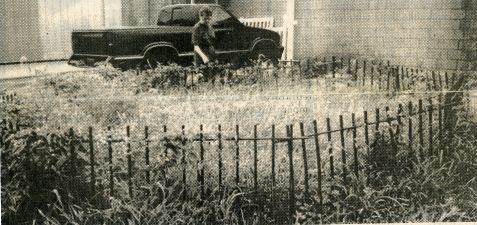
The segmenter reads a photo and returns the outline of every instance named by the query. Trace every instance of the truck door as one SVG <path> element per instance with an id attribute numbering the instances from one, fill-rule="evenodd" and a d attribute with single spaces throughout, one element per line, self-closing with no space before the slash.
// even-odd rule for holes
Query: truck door
<path id="1" fill-rule="evenodd" d="M 213 12 L 211 20 L 211 23 L 214 29 L 216 37 L 215 47 L 217 56 L 221 59 L 225 59 L 237 54 L 238 49 L 239 51 L 238 40 L 240 36 L 237 33 L 237 28 L 233 22 L 234 18 L 230 14 L 219 7 L 212 7 Z"/>

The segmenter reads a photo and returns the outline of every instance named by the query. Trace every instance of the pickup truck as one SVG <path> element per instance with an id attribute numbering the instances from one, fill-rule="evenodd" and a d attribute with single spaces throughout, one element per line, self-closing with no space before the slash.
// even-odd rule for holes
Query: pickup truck
<path id="1" fill-rule="evenodd" d="M 158 14 L 157 25 L 142 27 L 126 27 L 102 29 L 76 30 L 72 31 L 72 46 L 73 54 L 67 63 L 76 66 L 94 66 L 101 62 L 111 63 L 114 67 L 125 68 L 139 64 L 153 66 L 173 62 L 180 64 L 191 64 L 193 60 L 193 47 L 191 42 L 192 28 L 199 20 L 198 11 L 203 7 L 209 7 L 212 11 L 211 23 L 216 35 L 215 46 L 217 57 L 221 63 L 226 62 L 234 64 L 239 64 L 245 60 L 265 57 L 275 62 L 280 58 L 284 48 L 281 46 L 279 33 L 273 31 L 245 26 L 233 15 L 219 5 L 215 4 L 179 4 L 163 7 Z"/>

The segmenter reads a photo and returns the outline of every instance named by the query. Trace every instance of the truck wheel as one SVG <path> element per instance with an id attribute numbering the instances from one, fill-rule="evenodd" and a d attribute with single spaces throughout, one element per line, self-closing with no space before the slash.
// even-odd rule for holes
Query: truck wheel
<path id="1" fill-rule="evenodd" d="M 251 55 L 250 59 L 254 61 L 261 59 L 269 59 L 275 65 L 279 64 L 278 63 L 278 58 L 272 54 L 274 48 L 270 46 L 266 46 L 259 46 L 255 49 L 253 51 L 251 54 Z"/>
<path id="2" fill-rule="evenodd" d="M 164 49 L 158 49 L 148 53 L 145 57 L 144 63 L 146 68 L 150 68 L 153 69 L 159 66 L 160 65 L 167 65 L 172 63 L 176 61 L 176 57 L 174 53 L 170 50 Z"/>

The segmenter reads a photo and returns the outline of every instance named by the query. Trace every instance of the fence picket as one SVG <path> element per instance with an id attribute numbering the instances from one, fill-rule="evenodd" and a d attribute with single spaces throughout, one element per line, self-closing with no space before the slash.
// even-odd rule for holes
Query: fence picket
<path id="1" fill-rule="evenodd" d="M 201 195 L 201 199 L 204 199 L 205 197 L 205 175 L 204 166 L 205 168 L 204 161 L 204 147 L 203 143 L 204 141 L 203 126 L 201 123 L 199 128 L 200 130 L 199 136 L 200 140 L 199 143 L 200 151 L 199 174 L 200 189 Z"/>
<path id="2" fill-rule="evenodd" d="M 303 138 L 301 139 L 302 149 L 303 164 L 304 174 L 304 180 L 305 192 L 304 190 L 305 199 L 307 199 L 310 197 L 309 194 L 309 181 L 307 156 L 306 147 L 306 140 Z M 299 127 L 300 125 L 300 131 L 301 137 L 304 137 L 305 137 L 304 126 L 303 122 L 300 122 Z"/>
<path id="3" fill-rule="evenodd" d="M 126 134 L 127 140 L 126 138 L 127 154 L 127 160 L 128 182 L 128 191 L 130 198 L 133 198 L 133 192 L 132 185 L 133 187 L 132 180 L 132 162 L 131 153 L 130 134 L 130 126 L 126 126 Z"/>
<path id="4" fill-rule="evenodd" d="M 94 147 L 93 130 L 92 126 L 88 127 L 88 139 L 90 154 L 90 166 L 91 184 L 91 192 L 92 196 L 94 196 L 96 195 L 95 184 L 96 180 L 95 169 L 95 164 Z"/>
<path id="5" fill-rule="evenodd" d="M 413 123 L 412 118 L 413 110 L 413 106 L 411 101 L 409 101 L 408 106 L 408 133 L 409 155 L 410 157 L 413 153 Z"/>
<path id="6" fill-rule="evenodd" d="M 357 132 L 355 115 L 356 114 L 352 113 L 352 128 L 353 126 L 352 133 L 352 142 L 354 161 L 354 172 L 356 177 L 359 177 L 358 168 L 358 152 L 356 140 Z"/>
<path id="7" fill-rule="evenodd" d="M 113 165 L 113 161 L 112 163 L 113 158 L 112 139 L 111 131 L 111 127 L 109 125 L 107 129 L 108 131 L 108 154 L 109 168 L 110 178 L 109 182 L 110 196 L 113 196 L 114 194 L 114 184 Z"/>
<path id="8" fill-rule="evenodd" d="M 257 124 L 254 125 L 254 129 L 253 138 L 254 136 L 253 145 L 254 163 L 253 178 L 254 176 L 254 190 L 257 191 L 258 189 L 258 156 L 257 152 L 258 146 L 257 140 L 258 136 L 257 129 Z"/>
<path id="9" fill-rule="evenodd" d="M 432 99 L 429 99 L 428 113 L 429 119 L 428 123 L 429 129 L 429 152 L 428 152 L 430 157 L 432 157 L 434 155 L 433 142 L 433 124 L 432 126 L 433 118 L 433 104 Z"/>
<path id="10" fill-rule="evenodd" d="M 150 156 L 149 141 L 150 143 L 149 136 L 149 127 L 147 126 L 145 126 L 144 133 L 145 139 L 144 137 L 145 143 L 145 160 L 147 169 L 146 170 L 146 181 L 149 185 L 151 183 L 150 176 Z"/>
<path id="11" fill-rule="evenodd" d="M 218 147 L 219 153 L 218 151 L 219 157 L 218 167 L 219 171 L 218 177 L 219 183 L 219 187 L 221 195 L 222 195 L 222 191 L 221 191 L 223 186 L 222 183 L 222 167 L 223 169 L 222 154 L 223 147 L 222 144 L 222 131 L 220 123 L 218 126 Z"/>
<path id="12" fill-rule="evenodd" d="M 346 161 L 345 142 L 344 127 L 343 116 L 341 115 L 339 115 L 340 130 L 341 148 L 342 169 L 343 170 L 342 172 L 343 182 L 346 187 L 347 184 L 347 165 Z"/>
<path id="13" fill-rule="evenodd" d="M 240 164 L 239 159 L 240 161 L 239 154 L 240 149 L 239 146 L 239 139 L 240 141 L 239 132 L 239 125 L 236 125 L 235 130 L 235 145 L 236 149 L 235 156 L 235 182 L 238 187 L 240 180 Z"/>
<path id="14" fill-rule="evenodd" d="M 290 222 L 294 224 L 295 206 L 295 183 L 294 179 L 293 152 L 294 147 L 293 146 L 293 125 L 289 125 L 286 127 L 287 131 L 288 143 L 289 173 L 289 214 Z"/>
<path id="15" fill-rule="evenodd" d="M 419 142 L 419 156 L 422 160 L 424 143 L 423 124 L 423 108 L 422 99 L 419 99 L 418 106 L 418 124 Z"/>
<path id="16" fill-rule="evenodd" d="M 182 174 L 182 184 L 183 192 L 182 194 L 184 201 L 187 197 L 187 185 L 186 166 L 187 166 L 186 159 L 185 145 L 186 145 L 185 129 L 185 125 L 182 125 L 181 128 L 181 136 L 182 154 L 181 158 Z"/>
<path id="17" fill-rule="evenodd" d="M 320 147 L 319 143 L 318 128 L 317 122 L 315 119 L 313 122 L 314 131 L 315 147 L 317 167 L 318 187 L 319 207 L 319 212 L 322 212 L 323 203 L 322 188 L 322 178 L 321 159 Z"/>
<path id="18" fill-rule="evenodd" d="M 329 116 L 327 119 L 326 117 L 327 128 L 328 146 L 329 153 L 330 169 L 330 176 L 332 180 L 334 177 L 334 165 L 333 148 L 332 138 L 331 127 L 331 122 Z"/>

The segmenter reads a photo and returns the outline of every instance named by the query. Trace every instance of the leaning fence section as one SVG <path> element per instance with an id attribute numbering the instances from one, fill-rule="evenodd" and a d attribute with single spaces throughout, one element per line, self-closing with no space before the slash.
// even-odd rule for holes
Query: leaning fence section
<path id="1" fill-rule="evenodd" d="M 371 111 L 355 112 L 349 115 L 339 115 L 335 118 L 328 117 L 279 127 L 275 125 L 262 127 L 256 123 L 250 131 L 238 125 L 225 131 L 225 127 L 218 123 L 215 130 L 205 131 L 203 125 L 197 128 L 197 132 L 193 134 L 185 133 L 186 125 L 182 125 L 179 133 L 171 133 L 168 126 L 157 127 L 147 126 L 140 129 L 128 126 L 122 131 L 108 127 L 104 130 L 96 130 L 90 126 L 86 134 L 79 134 L 72 128 L 66 133 L 70 139 L 69 158 L 73 160 L 84 159 L 88 164 L 71 163 L 72 171 L 88 171 L 92 196 L 99 192 L 104 192 L 112 196 L 123 195 L 133 198 L 150 193 L 150 185 L 156 182 L 179 182 L 183 200 L 197 196 L 205 200 L 214 190 L 219 190 L 221 195 L 234 188 L 251 193 L 256 198 L 260 198 L 259 193 L 266 193 L 264 198 L 269 200 L 268 212 L 274 215 L 283 215 L 288 213 L 288 218 L 292 218 L 300 204 L 314 204 L 319 212 L 323 209 L 324 205 L 337 200 L 333 190 L 338 191 L 340 197 L 345 195 L 337 186 L 349 187 L 351 180 L 360 178 L 369 179 L 369 172 L 375 169 L 391 172 L 397 168 L 386 158 L 406 149 L 409 158 L 422 160 L 428 157 L 436 157 L 443 163 L 453 152 L 451 141 L 454 123 L 454 108 L 462 103 L 455 101 L 455 92 L 415 102 L 402 103 L 394 107 L 377 108 Z M 16 121 L 2 120 L 0 147 L 5 147 L 8 143 L 8 135 L 16 132 L 22 126 Z"/>

